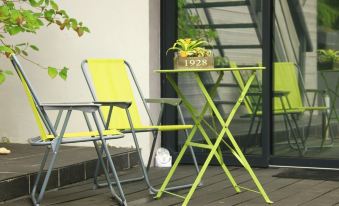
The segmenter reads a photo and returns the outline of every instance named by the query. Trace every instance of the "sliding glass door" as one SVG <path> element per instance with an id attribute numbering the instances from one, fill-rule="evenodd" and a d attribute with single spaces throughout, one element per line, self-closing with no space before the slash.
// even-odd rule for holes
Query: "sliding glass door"
<path id="1" fill-rule="evenodd" d="M 339 2 L 327 0 L 309 1 L 295 1 L 275 0 L 274 45 L 273 84 L 274 103 L 273 110 L 274 116 L 273 155 L 273 164 L 331 167 L 338 167 L 339 152 L 338 125 L 338 105 L 339 59 Z"/>

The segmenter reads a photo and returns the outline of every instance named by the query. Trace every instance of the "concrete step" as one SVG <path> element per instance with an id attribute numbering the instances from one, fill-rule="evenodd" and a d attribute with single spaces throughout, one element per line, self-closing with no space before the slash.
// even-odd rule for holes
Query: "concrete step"
<path id="1" fill-rule="evenodd" d="M 31 146 L 27 144 L 0 144 L 0 147 L 5 147 L 11 150 L 12 153 L 8 155 L 0 155 L 0 203 L 9 200 L 24 196 L 29 195 L 38 171 L 45 149 L 44 147 Z M 94 147 L 85 147 L 63 146 L 60 150 L 56 163 L 51 175 L 48 186 L 48 190 L 58 188 L 67 185 L 93 178 L 94 169 L 96 165 L 97 156 Z M 138 157 L 135 149 L 119 148 L 110 147 L 110 150 L 116 169 L 120 171 L 134 167 L 138 165 Z"/>

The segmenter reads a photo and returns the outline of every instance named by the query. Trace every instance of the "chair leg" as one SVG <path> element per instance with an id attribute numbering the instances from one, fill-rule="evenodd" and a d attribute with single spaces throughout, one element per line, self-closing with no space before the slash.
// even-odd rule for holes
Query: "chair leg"
<path id="1" fill-rule="evenodd" d="M 119 181 L 113 162 L 109 153 L 107 154 L 105 149 L 105 153 L 109 162 L 109 168 L 111 168 L 114 178 L 117 183 L 118 191 L 119 189 L 120 196 L 118 196 L 114 190 L 112 184 L 113 186 L 111 179 L 110 181 L 109 171 L 106 167 L 103 158 L 103 154 L 98 145 L 96 141 L 94 141 L 95 150 L 96 150 L 98 157 L 98 161 L 101 166 L 103 169 L 107 183 L 106 185 L 109 187 L 111 193 L 113 198 L 115 198 L 123 205 L 127 205 L 126 199 L 122 190 L 122 188 Z M 103 144 L 106 144 L 106 142 L 104 143 L 103 141 Z M 104 148 L 104 146 L 101 147 Z"/>
<path id="2" fill-rule="evenodd" d="M 194 150 L 192 146 L 189 146 L 189 148 L 193 161 L 196 171 L 197 174 L 199 174 L 200 170 L 199 166 L 197 162 Z M 184 125 L 186 125 L 182 111 L 180 107 L 180 105 L 178 105 L 177 108 L 180 118 L 181 123 Z M 185 134 L 185 138 L 187 139 L 189 135 L 188 130 L 186 129 L 184 130 Z M 204 183 L 200 182 L 200 186 L 201 185 Z"/>
<path id="3" fill-rule="evenodd" d="M 127 206 L 127 202 L 123 191 L 113 162 L 109 151 L 107 145 L 106 141 L 103 137 L 102 131 L 100 127 L 99 122 L 95 113 L 94 111 L 92 114 L 97 130 L 98 131 L 101 138 L 102 146 L 103 150 L 106 155 L 107 161 L 108 159 L 108 164 L 110 168 L 112 171 L 113 176 L 116 182 L 116 183 L 120 196 L 116 195 L 112 189 L 112 185 L 110 180 L 109 177 L 108 170 L 105 170 L 105 175 L 107 180 L 107 184 L 108 184 L 111 190 L 113 196 L 118 200 L 121 205 Z M 96 150 L 98 154 L 98 158 L 99 158 L 103 167 L 104 167 L 104 163 L 103 162 L 101 153 L 99 151 L 98 147 L 96 147 Z"/>
<path id="4" fill-rule="evenodd" d="M 37 205 L 36 196 L 37 188 L 40 181 L 41 176 L 46 163 L 46 161 L 48 157 L 50 151 L 50 147 L 48 146 L 47 145 L 45 152 L 45 153 L 41 162 L 40 167 L 35 180 L 31 193 L 31 198 L 34 205 Z"/>

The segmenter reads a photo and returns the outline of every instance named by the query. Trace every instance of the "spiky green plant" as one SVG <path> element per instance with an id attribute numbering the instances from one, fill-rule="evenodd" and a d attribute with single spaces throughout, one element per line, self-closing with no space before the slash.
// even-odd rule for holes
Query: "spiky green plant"
<path id="1" fill-rule="evenodd" d="M 195 40 L 193 40 L 189 38 L 184 38 L 186 39 L 179 39 L 175 42 L 173 46 L 167 50 L 167 54 L 170 51 L 177 51 L 180 57 L 204 57 L 211 56 L 212 52 L 200 46 L 202 46 L 202 45 L 207 43 L 207 42 L 201 39 Z"/>

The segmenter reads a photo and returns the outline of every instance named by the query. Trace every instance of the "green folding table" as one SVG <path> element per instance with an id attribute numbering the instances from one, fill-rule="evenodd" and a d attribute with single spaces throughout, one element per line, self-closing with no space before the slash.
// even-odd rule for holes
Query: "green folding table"
<path id="1" fill-rule="evenodd" d="M 244 67 L 242 68 L 225 68 L 203 69 L 187 69 L 165 70 L 156 70 L 155 72 L 162 74 L 165 74 L 168 81 L 181 99 L 183 104 L 190 114 L 194 122 L 194 126 L 181 149 L 177 158 L 162 185 L 155 198 L 160 198 L 165 193 L 179 197 L 184 199 L 182 205 L 187 205 L 201 181 L 203 176 L 207 169 L 213 157 L 215 156 L 235 190 L 238 194 L 243 189 L 261 194 L 264 199 L 267 203 L 272 203 L 252 169 L 238 145 L 229 128 L 230 124 L 234 118 L 235 114 L 242 103 L 251 84 L 255 78 L 257 70 L 263 70 L 265 67 Z M 189 146 L 201 148 L 210 150 L 210 151 L 203 165 L 187 195 L 184 196 L 167 191 L 166 188 L 186 151 Z M 226 72 L 235 70 L 240 71 L 251 71 L 251 74 L 247 80 L 245 85 L 238 99 L 234 105 L 231 111 L 226 119 L 223 118 L 213 101 L 217 88 Z M 251 177 L 258 190 L 254 190 L 238 185 L 223 160 L 222 152 L 220 146 L 221 143 L 225 144 L 231 152 L 245 168 Z M 206 100 L 206 102 L 201 111 L 197 110 L 181 90 L 181 89 L 177 84 L 173 76 L 179 74 L 192 74 L 203 95 Z M 204 115 L 210 109 L 211 109 L 221 126 L 221 130 L 216 134 L 217 138 L 212 140 L 203 127 Z M 208 91 L 199 75 L 207 72 L 218 72 L 218 77 L 215 84 Z M 200 131 L 206 143 L 195 142 L 193 140 L 194 136 L 197 131 Z M 225 142 L 227 137 L 230 143 Z"/>

